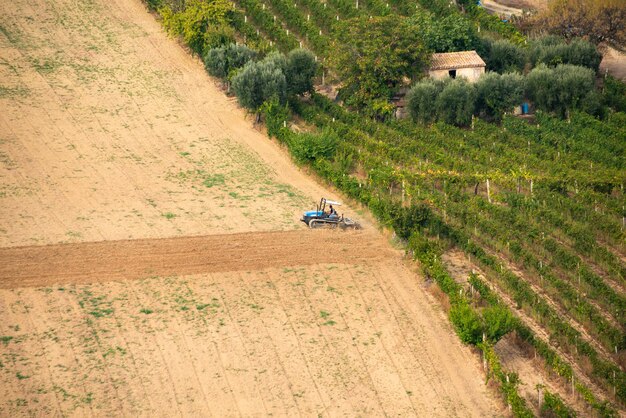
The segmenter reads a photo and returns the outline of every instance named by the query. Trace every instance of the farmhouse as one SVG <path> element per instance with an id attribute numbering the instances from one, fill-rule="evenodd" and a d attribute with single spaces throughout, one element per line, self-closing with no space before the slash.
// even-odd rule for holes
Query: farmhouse
<path id="1" fill-rule="evenodd" d="M 461 51 L 463 52 L 440 53 L 433 54 L 430 67 L 428 71 L 431 78 L 438 79 L 449 77 L 453 78 L 460 77 L 465 77 L 468 81 L 473 82 L 477 81 L 481 74 L 485 73 L 485 63 L 475 51 Z"/>

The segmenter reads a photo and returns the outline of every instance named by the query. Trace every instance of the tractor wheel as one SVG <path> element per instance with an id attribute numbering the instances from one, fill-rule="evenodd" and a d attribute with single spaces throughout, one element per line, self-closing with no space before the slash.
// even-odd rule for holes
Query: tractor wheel
<path id="1" fill-rule="evenodd" d="M 322 223 L 316 220 L 312 220 L 309 222 L 309 226 L 311 229 L 315 229 L 318 228 L 322 226 Z"/>

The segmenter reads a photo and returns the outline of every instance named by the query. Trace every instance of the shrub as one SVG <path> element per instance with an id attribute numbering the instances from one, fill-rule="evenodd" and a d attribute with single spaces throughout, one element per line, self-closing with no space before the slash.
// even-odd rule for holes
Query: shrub
<path id="1" fill-rule="evenodd" d="M 483 317 L 485 325 L 485 334 L 488 339 L 495 344 L 497 342 L 505 335 L 515 328 L 515 319 L 510 312 L 509 309 L 500 305 L 495 305 L 487 308 L 483 311 Z"/>
<path id="2" fill-rule="evenodd" d="M 323 158 L 329 159 L 334 155 L 339 141 L 337 134 L 330 129 L 326 129 L 320 133 L 308 133 L 292 134 L 289 139 L 289 147 L 296 160 L 300 162 L 312 162 L 318 159 Z"/>
<path id="3" fill-rule="evenodd" d="M 459 78 L 447 83 L 437 98 L 435 105 L 439 120 L 451 124 L 459 126 L 466 126 L 470 124 L 475 105 L 476 95 L 475 87 L 463 78 Z"/>
<path id="4" fill-rule="evenodd" d="M 476 109 L 479 114 L 484 114 L 500 122 L 505 112 L 511 112 L 514 108 L 520 104 L 524 96 L 524 79 L 521 75 L 514 73 L 509 73 L 502 75 L 495 73 L 487 73 L 480 78 L 476 84 L 477 96 Z"/>
<path id="5" fill-rule="evenodd" d="M 257 54 L 256 52 L 243 45 L 232 44 L 215 48 L 208 50 L 204 58 L 205 67 L 208 73 L 214 76 L 224 79 L 230 76 L 234 70 L 238 69 L 244 66 L 247 62 L 252 61 L 256 58 Z"/>
<path id="6" fill-rule="evenodd" d="M 172 34 L 181 36 L 183 40 L 195 54 L 203 56 L 208 49 L 234 42 L 234 29 L 230 26 L 233 4 L 225 0 L 214 0 L 210 2 L 198 0 L 190 0 L 181 11 L 175 12 L 168 5 L 160 8 L 159 12 L 163 19 L 163 26 Z"/>
<path id="7" fill-rule="evenodd" d="M 445 84 L 450 79 L 438 80 L 434 80 L 429 78 L 419 82 L 412 87 L 407 94 L 407 104 L 411 117 L 416 121 L 426 124 L 434 122 L 437 114 L 436 109 L 434 105 Z"/>
<path id="8" fill-rule="evenodd" d="M 609 75 L 604 80 L 603 94 L 605 103 L 616 111 L 619 112 L 626 112 L 626 83 L 623 82 Z"/>
<path id="9" fill-rule="evenodd" d="M 275 99 L 280 103 L 285 103 L 286 97 L 286 81 L 285 76 L 281 68 L 277 66 L 276 60 L 270 59 L 259 62 L 248 62 L 232 79 L 232 87 L 241 105 L 246 108 L 256 112 L 264 102 Z"/>
<path id="10" fill-rule="evenodd" d="M 298 95 L 313 91 L 313 79 L 317 71 L 317 63 L 315 60 L 315 55 L 310 51 L 303 49 L 297 49 L 290 51 L 287 57 L 287 64 L 285 74 L 287 81 L 288 89 L 288 93 L 294 95 Z"/>
<path id="11" fill-rule="evenodd" d="M 515 71 L 520 72 L 523 70 L 526 60 L 526 53 L 525 49 L 506 40 L 499 40 L 491 43 L 489 47 L 489 53 L 486 59 L 487 69 L 500 73 Z"/>
<path id="12" fill-rule="evenodd" d="M 274 96 L 270 101 L 266 101 L 261 107 L 261 111 L 265 117 L 265 122 L 267 129 L 268 136 L 277 138 L 283 143 L 288 137 L 289 132 L 288 128 L 284 127 L 284 121 L 288 120 L 290 115 L 289 112 L 289 106 L 286 104 L 281 104 Z"/>
<path id="13" fill-rule="evenodd" d="M 449 313 L 450 319 L 457 333 L 462 341 L 467 344 L 475 345 L 482 341 L 483 327 L 479 316 L 466 302 L 463 302 L 452 305 Z"/>

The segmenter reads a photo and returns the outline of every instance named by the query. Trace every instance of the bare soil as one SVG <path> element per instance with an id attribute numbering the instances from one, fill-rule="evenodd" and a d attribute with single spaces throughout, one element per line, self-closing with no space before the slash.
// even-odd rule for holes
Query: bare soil
<path id="1" fill-rule="evenodd" d="M 607 73 L 611 75 L 616 78 L 626 81 L 626 53 L 622 51 L 617 50 L 606 45 L 603 52 L 603 57 L 602 61 L 600 65 L 600 73 L 604 74 Z"/>
<path id="2" fill-rule="evenodd" d="M 344 205 L 344 212 L 366 224 L 364 232 L 309 231 L 297 218 L 321 196 L 338 198 L 295 167 L 282 149 L 253 127 L 250 118 L 207 77 L 200 62 L 167 37 L 139 0 L 45 1 L 0 1 L 0 361 L 0 416 L 212 416 L 304 415 L 501 416 L 507 413 L 485 384 L 478 357 L 453 334 L 446 317 L 399 255 L 356 209 Z"/>
<path id="3" fill-rule="evenodd" d="M 202 65 L 163 33 L 159 25 L 139 1 L 111 3 L 95 1 L 82 3 L 61 0 L 53 2 L 0 2 L 0 246 L 244 232 L 302 228 L 297 221 L 303 209 L 310 209 L 320 196 L 335 198 L 296 168 L 279 148 L 258 131 L 232 98 L 227 98 L 203 70 Z"/>
<path id="4" fill-rule="evenodd" d="M 490 398 L 474 354 L 461 345 L 450 329 L 445 317 L 430 307 L 422 289 L 402 264 L 391 259 L 353 264 L 320 264 L 309 266 L 156 278 L 143 280 L 0 290 L 0 335 L 5 336 L 0 357 L 0 414 L 7 416 L 49 414 L 170 416 L 175 414 L 200 416 L 303 415 L 501 416 L 503 410 Z"/>
<path id="5" fill-rule="evenodd" d="M 301 266 L 324 263 L 372 261 L 381 260 L 398 255 L 380 236 L 356 231 L 310 231 L 299 231 L 250 233 L 155 239 L 145 239 L 37 246 L 0 248 L 0 288 L 30 287 L 45 286 L 50 284 L 89 283 L 157 276 L 184 275 L 215 272 L 257 270 L 273 267 Z"/>

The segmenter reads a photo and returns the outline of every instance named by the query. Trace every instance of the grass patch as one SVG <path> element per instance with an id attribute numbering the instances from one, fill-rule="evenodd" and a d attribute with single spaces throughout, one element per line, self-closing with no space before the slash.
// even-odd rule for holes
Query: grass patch
<path id="1" fill-rule="evenodd" d="M 97 318 L 100 318 L 105 317 L 110 315 L 115 311 L 111 308 L 107 308 L 101 309 L 99 308 L 89 312 L 89 314 Z"/>
<path id="2" fill-rule="evenodd" d="M 4 346 L 8 345 L 9 342 L 15 338 L 12 336 L 1 336 L 0 338 L 0 342 L 2 342 Z"/>
<path id="3" fill-rule="evenodd" d="M 177 215 L 171 212 L 167 212 L 163 214 L 162 215 L 162 216 L 169 220 L 175 218 L 176 216 Z"/>
<path id="4" fill-rule="evenodd" d="M 30 378 L 30 376 L 21 374 L 22 373 L 18 372 L 17 371 L 16 376 L 19 380 L 22 380 Z"/>
<path id="5" fill-rule="evenodd" d="M 150 309 L 146 308 L 144 308 L 140 310 L 140 314 L 141 313 L 148 315 L 153 313 L 154 311 Z"/>
<path id="6" fill-rule="evenodd" d="M 29 95 L 29 90 L 23 87 L 10 87 L 0 86 L 0 98 L 8 98 L 25 97 Z"/>
<path id="7" fill-rule="evenodd" d="M 224 175 L 220 174 L 216 174 L 214 175 L 206 175 L 203 181 L 203 185 L 208 188 L 209 188 L 213 187 L 217 185 L 221 185 L 225 184 L 225 179 Z"/>

